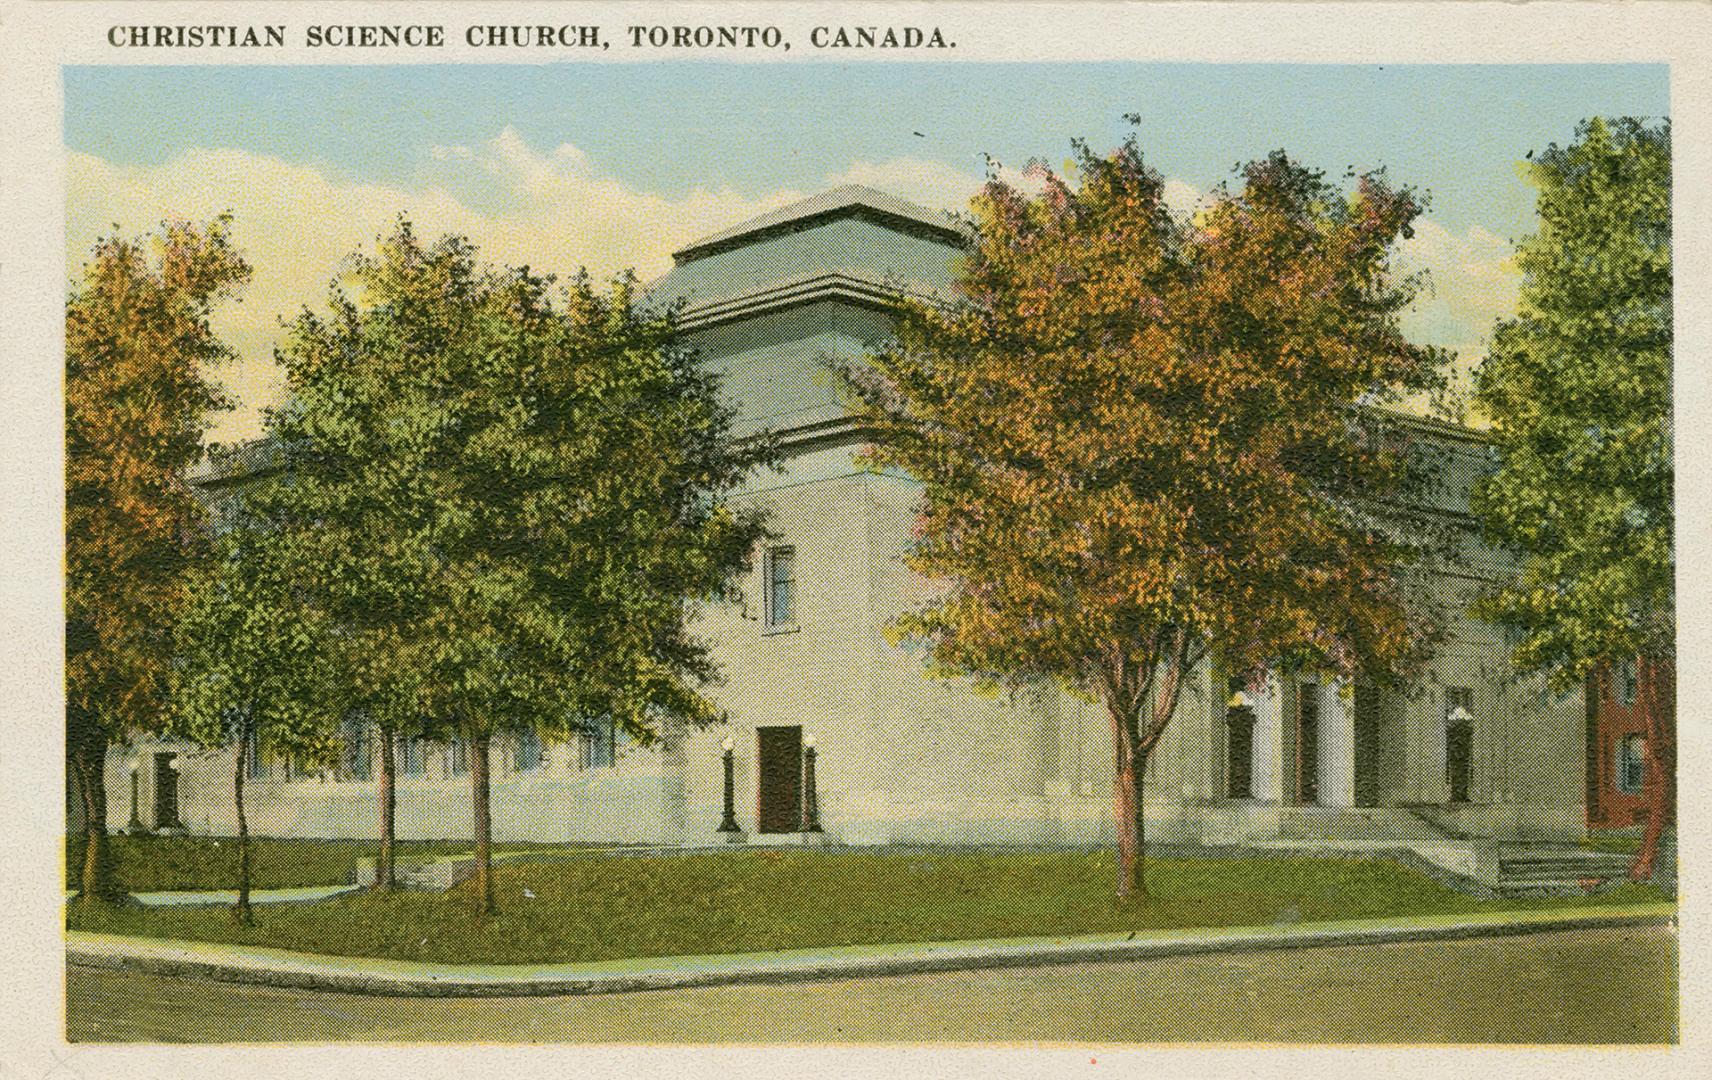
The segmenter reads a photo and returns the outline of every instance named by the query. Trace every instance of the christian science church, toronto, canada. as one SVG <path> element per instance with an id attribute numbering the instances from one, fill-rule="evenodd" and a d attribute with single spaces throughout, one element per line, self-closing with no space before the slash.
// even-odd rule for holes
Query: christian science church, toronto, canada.
<path id="1" fill-rule="evenodd" d="M 496 746 L 492 792 L 495 839 L 701 845 L 738 837 L 749 843 L 797 842 L 1076 845 L 1111 839 L 1113 767 L 1109 721 L 1101 707 L 1053 689 L 992 697 L 925 672 L 919 651 L 888 639 L 887 624 L 926 596 L 926 585 L 903 564 L 920 487 L 906 478 L 862 470 L 853 459 L 864 437 L 849 418 L 825 358 L 861 356 L 889 334 L 893 290 L 942 295 L 951 288 L 966 235 L 949 218 L 872 189 L 844 186 L 692 242 L 650 292 L 659 303 L 683 302 L 683 329 L 739 407 L 742 427 L 780 432 L 786 463 L 741 495 L 768 508 L 774 533 L 737 599 L 704 616 L 725 681 L 711 690 L 730 723 L 640 748 L 602 730 L 566 746 L 521 740 Z M 1512 675 L 1501 628 L 1459 616 L 1418 685 L 1399 693 L 1277 676 L 1237 697 L 1223 673 L 1201 668 L 1153 759 L 1147 790 L 1150 840 L 1224 846 L 1338 845 L 1407 848 L 1449 869 L 1471 874 L 1482 841 L 1568 841 L 1584 835 L 1584 713 L 1580 694 L 1558 695 Z M 252 832 L 269 837 L 374 837 L 376 753 L 372 740 L 354 732 L 347 758 L 333 773 L 302 775 L 264 753 L 251 765 L 247 799 Z M 142 825 L 229 836 L 236 831 L 226 759 L 168 743 L 115 749 L 107 769 L 114 828 L 127 825 L 132 768 Z M 398 833 L 403 839 L 470 836 L 470 801 L 462 747 L 408 741 L 398 749 Z M 1463 556 L 1433 571 L 1441 600 L 1458 612 L 1501 564 L 1475 541 L 1467 513 L 1467 481 L 1490 461 L 1488 444 L 1476 433 L 1422 421 L 1416 429 L 1453 463 L 1435 511 L 1464 531 Z M 738 834 L 722 833 L 725 745 L 731 746 Z M 820 833 L 804 833 L 804 762 L 811 757 Z M 199 478 L 211 497 L 223 497 L 219 471 Z"/>

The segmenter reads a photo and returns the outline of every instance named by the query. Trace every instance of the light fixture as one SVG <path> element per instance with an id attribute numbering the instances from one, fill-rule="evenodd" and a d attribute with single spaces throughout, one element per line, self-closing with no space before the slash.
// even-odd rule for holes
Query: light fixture
<path id="1" fill-rule="evenodd" d="M 1246 695 L 1243 691 L 1239 690 L 1231 696 L 1227 704 L 1230 709 L 1240 709 L 1249 707 L 1250 703 Z"/>
<path id="2" fill-rule="evenodd" d="M 804 736 L 803 744 L 806 748 L 813 749 L 816 745 L 816 740 L 814 735 L 811 733 Z"/>
<path id="3" fill-rule="evenodd" d="M 1448 719 L 1454 723 L 1464 723 L 1472 720 L 1472 715 L 1463 706 L 1457 705 L 1450 713 Z"/>
<path id="4" fill-rule="evenodd" d="M 721 747 L 723 751 L 729 752 L 734 749 L 734 739 L 729 734 L 722 740 Z"/>

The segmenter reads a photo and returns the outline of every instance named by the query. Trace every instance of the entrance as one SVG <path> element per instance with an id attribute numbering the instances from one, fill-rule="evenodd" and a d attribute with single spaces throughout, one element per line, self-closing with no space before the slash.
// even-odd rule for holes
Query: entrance
<path id="1" fill-rule="evenodd" d="M 1472 759 L 1472 736 L 1471 723 L 1457 722 L 1449 725 L 1446 730 L 1446 769 L 1450 803 L 1466 803 L 1469 799 L 1470 779 Z"/>
<path id="2" fill-rule="evenodd" d="M 1227 709 L 1227 779 L 1226 796 L 1235 799 L 1253 798 L 1253 737 L 1255 722 L 1253 710 L 1245 705 Z"/>
<path id="3" fill-rule="evenodd" d="M 154 754 L 154 819 L 156 828 L 171 828 L 180 826 L 179 811 L 178 772 L 172 767 L 176 754 L 168 752 Z"/>
<path id="4" fill-rule="evenodd" d="M 802 812 L 802 730 L 800 726 L 757 727 L 759 780 L 758 791 L 757 828 L 758 833 L 787 833 L 800 831 Z"/>
<path id="5" fill-rule="evenodd" d="M 1379 731 L 1378 704 L 1376 694 L 1370 687 L 1358 686 L 1352 699 L 1354 736 L 1353 783 L 1353 803 L 1358 807 L 1378 806 L 1379 784 L 1378 762 L 1379 756 Z"/>
<path id="6" fill-rule="evenodd" d="M 1318 797 L 1320 686 L 1312 681 L 1300 684 L 1297 696 L 1296 725 L 1294 743 L 1294 802 L 1300 805 L 1316 804 Z"/>

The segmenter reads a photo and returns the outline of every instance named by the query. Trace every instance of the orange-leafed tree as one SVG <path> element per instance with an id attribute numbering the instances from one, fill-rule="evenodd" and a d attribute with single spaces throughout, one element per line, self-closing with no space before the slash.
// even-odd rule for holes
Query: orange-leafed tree
<path id="1" fill-rule="evenodd" d="M 1412 468 L 1390 400 L 1442 384 L 1443 356 L 1405 341 L 1396 323 L 1416 284 L 1391 273 L 1391 250 L 1423 208 L 1412 191 L 1363 175 L 1348 194 L 1280 153 L 1241 168 L 1238 190 L 1221 189 L 1192 219 L 1172 214 L 1161 181 L 1131 141 L 1104 158 L 1077 143 L 1076 182 L 1040 170 L 1037 196 L 993 178 L 972 203 L 977 234 L 960 279 L 962 295 L 948 305 L 904 302 L 895 342 L 846 375 L 874 436 L 871 464 L 906 471 L 925 486 L 912 567 L 944 586 L 929 605 L 902 618 L 900 631 L 928 643 L 938 669 L 1000 684 L 1050 679 L 1102 702 L 1112 722 L 1121 896 L 1144 895 L 1144 781 L 1148 762 L 1204 659 L 1251 676 L 1278 664 L 1357 678 L 1395 677 L 1430 646 L 1432 625 L 1410 601 L 1411 531 L 1382 506 L 1409 483 Z"/>
<path id="2" fill-rule="evenodd" d="M 231 353 L 209 328 L 211 307 L 248 279 L 249 267 L 231 244 L 227 217 L 208 223 L 166 222 L 156 234 L 141 239 L 105 238 L 97 243 L 66 304 L 66 627 L 67 755 L 81 800 L 86 838 L 80 890 L 85 898 L 106 899 L 123 894 L 112 869 L 106 831 L 105 756 L 113 741 L 161 725 L 170 706 L 175 619 L 185 599 L 186 574 L 206 547 L 204 513 L 184 474 L 199 458 L 210 415 L 226 403 L 207 372 Z"/>

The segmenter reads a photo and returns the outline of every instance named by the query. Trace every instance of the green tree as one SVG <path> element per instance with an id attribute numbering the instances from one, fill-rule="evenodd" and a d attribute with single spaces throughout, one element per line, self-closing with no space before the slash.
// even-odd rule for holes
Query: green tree
<path id="1" fill-rule="evenodd" d="M 175 683 L 175 709 L 168 731 L 210 748 L 230 748 L 238 838 L 237 898 L 233 916 L 242 923 L 252 922 L 250 846 L 244 786 L 251 755 L 270 751 L 288 756 L 301 766 L 330 765 L 337 759 L 340 715 L 339 684 L 328 661 L 326 645 L 333 638 L 320 613 L 308 603 L 288 549 L 297 537 L 247 516 L 242 502 L 233 501 L 227 511 L 242 519 L 215 539 L 215 558 L 191 577 L 190 598 L 177 627 L 178 655 Z M 279 483 L 274 477 L 259 483 Z"/>
<path id="2" fill-rule="evenodd" d="M 114 878 L 106 831 L 105 757 L 112 742 L 160 726 L 170 707 L 171 630 L 184 598 L 185 575 L 205 553 L 202 508 L 183 476 L 200 455 L 210 413 L 226 404 L 206 372 L 232 354 L 208 327 L 212 306 L 247 280 L 249 269 L 229 241 L 229 219 L 222 217 L 205 225 L 167 221 L 157 234 L 134 240 L 114 237 L 99 240 L 66 304 L 66 726 L 68 762 L 78 783 L 86 835 L 80 894 L 88 898 L 112 898 L 124 892 Z"/>
<path id="3" fill-rule="evenodd" d="M 698 687 L 716 676 L 707 647 L 687 631 L 694 605 L 743 567 L 763 528 L 757 516 L 731 509 L 722 498 L 773 453 L 766 441 L 735 442 L 714 381 L 674 344 L 672 322 L 641 310 L 628 275 L 602 291 L 582 274 L 560 288 L 527 270 L 483 269 L 468 242 L 450 237 L 425 246 L 404 221 L 372 257 L 358 257 L 325 318 L 306 311 L 296 320 L 283 353 L 292 401 L 270 420 L 292 481 L 282 488 L 302 539 L 303 570 L 336 628 L 357 702 L 435 738 L 464 740 L 469 756 L 480 912 L 492 911 L 488 749 L 495 735 L 533 729 L 546 738 L 569 738 L 596 717 L 611 717 L 639 742 L 652 741 L 667 718 L 702 725 L 717 715 Z"/>
<path id="4" fill-rule="evenodd" d="M 1635 659 L 1649 749 L 1644 777 L 1649 823 L 1632 874 L 1650 878 L 1659 842 L 1674 809 L 1674 550 L 1673 543 L 1671 163 L 1669 124 L 1628 119 L 1586 121 L 1570 146 L 1551 145 L 1527 169 L 1537 191 L 1538 231 L 1518 245 L 1517 262 L 1524 275 L 1517 318 L 1501 323 L 1475 381 L 1478 400 L 1502 438 L 1502 465 L 1478 493 L 1477 506 L 1492 537 L 1522 555 L 1521 574 L 1482 606 L 1485 614 L 1520 630 L 1515 662 L 1523 670 L 1549 672 L 1562 687 L 1575 686 L 1615 664 Z"/>
<path id="5" fill-rule="evenodd" d="M 1163 184 L 1131 141 L 1103 159 L 1078 143 L 1078 186 L 1045 172 L 1036 198 L 992 179 L 973 203 L 979 238 L 961 273 L 961 302 L 947 307 L 905 302 L 895 344 L 847 374 L 876 437 L 871 462 L 905 470 L 926 488 L 912 567 L 946 585 L 936 601 L 901 620 L 902 632 L 926 640 L 939 668 L 998 683 L 1047 678 L 1104 702 L 1113 729 L 1121 896 L 1144 893 L 1144 781 L 1147 764 L 1200 661 L 1210 656 L 1228 671 L 1256 673 L 1275 663 L 1383 678 L 1419 654 L 1431 635 L 1406 602 L 1398 529 L 1374 514 L 1374 501 L 1404 484 L 1408 465 L 1383 412 L 1352 407 L 1435 385 L 1443 358 L 1403 340 L 1395 322 L 1412 289 L 1388 274 L 1389 249 L 1421 209 L 1412 193 L 1367 175 L 1351 197 L 1279 153 L 1244 168 L 1241 192 L 1224 191 L 1193 222 L 1176 219 L 1163 202 Z"/>

